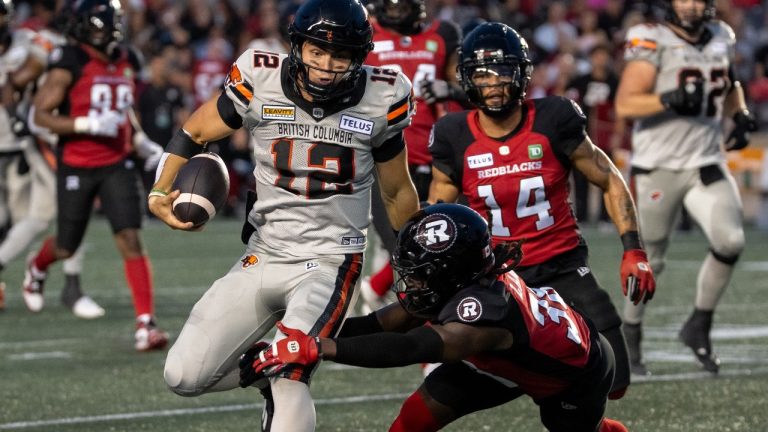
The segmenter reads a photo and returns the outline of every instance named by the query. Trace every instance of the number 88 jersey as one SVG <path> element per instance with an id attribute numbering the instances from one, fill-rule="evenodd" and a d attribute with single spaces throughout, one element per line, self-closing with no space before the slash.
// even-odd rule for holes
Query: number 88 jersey
<path id="1" fill-rule="evenodd" d="M 634 121 L 632 165 L 644 169 L 664 168 L 673 170 L 688 169 L 719 163 L 725 158 L 719 148 L 723 140 L 722 123 L 723 102 L 732 85 L 730 66 L 734 56 L 735 36 L 733 30 L 722 21 L 716 20 L 705 23 L 704 32 L 698 44 L 693 44 L 681 38 L 666 25 L 658 24 L 643 24 L 634 26 L 627 32 L 624 57 L 626 61 L 645 61 L 655 65 L 657 72 L 654 93 L 659 94 L 676 89 L 689 79 L 704 79 L 704 99 L 698 116 L 686 117 L 669 110 Z"/>
<path id="2" fill-rule="evenodd" d="M 483 132 L 478 122 L 478 111 L 451 113 L 440 119 L 433 129 L 430 147 L 434 167 L 448 176 L 467 198 L 469 206 L 488 219 L 494 243 L 512 240 L 524 240 L 522 266 L 539 264 L 579 246 L 582 242 L 569 200 L 570 155 L 586 138 L 586 119 L 576 103 L 563 97 L 548 97 L 523 102 L 521 125 L 509 135 L 501 138 L 491 138 Z"/>
<path id="3" fill-rule="evenodd" d="M 273 250 L 281 250 L 298 257 L 361 252 L 365 249 L 375 163 L 390 160 L 403 150 L 404 144 L 395 137 L 409 124 L 414 107 L 410 81 L 403 74 L 393 71 L 365 66 L 354 91 L 329 103 L 314 104 L 305 100 L 295 87 L 287 55 L 247 49 L 233 65 L 223 87 L 253 139 L 257 201 L 249 215 L 249 222 L 256 227 L 258 238 Z"/>

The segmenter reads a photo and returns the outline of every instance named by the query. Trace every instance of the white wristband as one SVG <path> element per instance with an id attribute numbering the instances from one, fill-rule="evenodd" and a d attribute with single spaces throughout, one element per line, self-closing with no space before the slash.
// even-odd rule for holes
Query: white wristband
<path id="1" fill-rule="evenodd" d="M 89 133 L 90 129 L 90 121 L 88 117 L 84 116 L 74 117 L 74 132 L 80 134 L 85 134 Z"/>

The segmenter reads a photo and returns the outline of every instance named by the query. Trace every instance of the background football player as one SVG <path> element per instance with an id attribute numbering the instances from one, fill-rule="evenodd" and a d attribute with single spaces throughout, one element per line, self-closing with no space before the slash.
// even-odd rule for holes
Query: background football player
<path id="1" fill-rule="evenodd" d="M 430 93 L 431 101 L 427 101 L 427 95 L 423 94 L 419 82 L 433 83 L 436 79 L 443 83 L 448 82 L 458 86 L 456 75 L 457 49 L 460 42 L 460 31 L 456 25 L 448 21 L 436 20 L 428 22 L 424 0 L 377 0 L 371 3 L 374 13 L 374 48 L 367 60 L 367 64 L 400 71 L 413 82 L 416 108 L 412 123 L 404 132 L 407 145 L 409 170 L 421 201 L 425 201 L 428 197 L 431 180 L 431 157 L 428 150 L 429 132 L 436 119 L 445 114 L 447 108 L 442 104 L 435 104 L 434 95 Z M 377 309 L 394 298 L 385 298 L 393 282 L 393 272 L 386 259 L 384 266 L 376 271 L 369 281 L 364 279 L 361 290 L 363 296 L 365 313 Z M 387 253 L 387 257 L 392 254 L 395 239 L 386 216 L 386 212 L 380 200 L 374 197 L 373 206 L 373 223 Z"/>
<path id="2" fill-rule="evenodd" d="M 56 137 L 50 134 L 31 135 L 34 124 L 28 125 L 27 120 L 30 103 L 37 84 L 46 69 L 48 57 L 53 49 L 65 44 L 65 37 L 50 26 L 37 31 L 25 28 L 14 29 L 12 38 L 1 60 L 9 60 L 5 68 L 6 74 L 3 89 L 3 103 L 9 115 L 12 132 L 0 134 L 1 138 L 22 145 L 25 161 L 28 166 L 28 185 L 23 190 L 28 202 L 21 219 L 15 221 L 0 245 L 0 271 L 30 246 L 49 226 L 55 216 L 56 210 L 54 165 L 55 157 L 50 146 L 55 144 Z M 80 274 L 82 270 L 82 246 L 74 255 L 63 262 L 66 283 L 61 295 L 61 300 L 78 317 L 86 319 L 97 318 L 104 315 L 105 310 L 83 292 L 80 283 Z M 23 291 L 23 298 L 28 309 L 33 312 L 39 312 L 45 306 L 42 292 Z M 5 30 L 10 32 L 9 24 L 13 16 L 13 4 L 7 0 L 0 3 L 0 15 L 4 16 Z M 5 283 L 0 279 L 0 293 L 4 291 Z"/>
<path id="3" fill-rule="evenodd" d="M 552 288 L 529 288 L 512 270 L 520 252 L 518 244 L 501 244 L 492 251 L 488 224 L 479 214 L 464 206 L 456 204 L 436 204 L 425 208 L 407 221 L 398 238 L 392 261 L 399 276 L 395 288 L 399 302 L 367 316 L 346 320 L 338 338 L 311 337 L 298 330 L 278 325 L 289 337 L 265 349 L 256 360 L 244 365 L 242 377 L 246 383 L 261 373 L 272 374 L 281 368 L 293 365 L 311 365 L 322 359 L 363 367 L 396 367 L 422 362 L 443 362 L 405 402 L 389 430 L 393 432 L 436 431 L 465 415 L 500 405 L 527 394 L 539 405 L 542 423 L 551 432 L 627 432 L 621 422 L 602 418 L 615 369 L 612 349 L 590 321 L 568 306 Z"/>
<path id="4" fill-rule="evenodd" d="M 627 32 L 625 57 L 627 64 L 622 74 L 616 101 L 617 114 L 635 120 L 632 138 L 632 177 L 644 242 L 647 248 L 654 273 L 659 274 L 663 270 L 665 253 L 681 207 L 685 207 L 704 232 L 711 246 L 698 274 L 694 310 L 681 329 L 679 337 L 686 346 L 690 347 L 705 370 L 715 373 L 719 371 L 719 360 L 712 351 L 710 337 L 714 309 L 730 280 L 734 266 L 745 245 L 742 205 L 735 182 L 724 163 L 722 117 L 734 118 L 735 127 L 725 142 L 727 151 L 747 146 L 750 132 L 756 129 L 754 118 L 746 108 L 743 91 L 731 68 L 734 55 L 735 36 L 731 28 L 721 20 L 714 20 L 713 0 L 674 0 L 665 2 L 668 8 L 664 24 L 634 26 Z M 625 329 L 634 371 L 648 373 L 642 361 L 640 345 L 644 306 L 628 303 L 624 307 Z"/>
<path id="5" fill-rule="evenodd" d="M 64 13 L 71 14 L 72 20 L 68 29 L 70 36 L 77 42 L 55 49 L 51 54 L 48 74 L 34 98 L 32 123 L 59 136 L 59 154 L 57 172 L 57 193 L 58 215 L 56 237 L 48 239 L 28 264 L 22 287 L 26 292 L 41 293 L 46 278 L 48 267 L 56 261 L 71 256 L 81 243 L 91 215 L 95 198 L 99 197 L 103 211 L 110 223 L 116 245 L 123 259 L 125 276 L 132 294 L 136 319 L 135 350 L 142 351 L 160 349 L 167 345 L 168 335 L 156 327 L 154 319 L 153 290 L 149 259 L 144 250 L 140 235 L 143 208 L 140 181 L 134 162 L 130 160 L 132 129 L 129 113 L 133 106 L 136 75 L 141 67 L 136 53 L 122 46 L 122 15 L 119 2 L 108 0 L 84 0 L 66 4 Z"/>
<path id="6" fill-rule="evenodd" d="M 407 154 L 402 130 L 407 127 L 414 109 L 410 81 L 400 72 L 362 65 L 372 45 L 372 30 L 365 8 L 357 0 L 309 0 L 300 7 L 289 29 L 291 52 L 285 55 L 247 49 L 232 66 L 222 94 L 198 108 L 168 144 L 156 183 L 148 198 L 151 211 L 172 228 L 189 229 L 193 223 L 182 224 L 171 212 L 172 203 L 180 192 L 172 190 L 173 180 L 182 165 L 209 141 L 228 136 L 244 126 L 257 141 L 253 151 L 257 198 L 248 216 L 244 256 L 198 300 L 165 362 L 165 381 L 173 392 L 187 397 L 239 387 L 238 358 L 271 330 L 278 319 L 313 336 L 335 336 L 356 298 L 369 220 L 374 167 L 378 175 L 380 191 L 393 229 L 397 229 L 418 209 L 418 199 L 407 169 Z M 287 368 L 272 379 L 263 421 L 263 429 L 290 432 L 312 431 L 315 427 L 315 412 L 308 386 L 314 367 Z M 286 336 L 278 331 L 277 341 Z"/>
<path id="7" fill-rule="evenodd" d="M 586 242 L 581 236 L 569 202 L 569 177 L 572 169 L 578 170 L 593 184 L 602 189 L 606 208 L 620 235 L 625 250 L 621 264 L 621 283 L 625 293 L 634 303 L 651 299 L 655 288 L 654 280 L 639 238 L 634 204 L 621 174 L 606 155 L 592 143 L 586 132 L 586 119 L 578 105 L 569 99 L 558 97 L 523 100 L 533 67 L 529 58 L 527 42 L 515 31 L 502 23 L 484 23 L 465 36 L 460 50 L 459 78 L 470 99 L 479 109 L 449 114 L 436 122 L 430 147 L 433 158 L 433 181 L 429 201 L 455 202 L 462 192 L 467 198 L 470 206 L 488 219 L 494 242 L 522 241 L 524 255 L 517 272 L 531 286 L 552 286 L 566 301 L 592 320 L 614 349 L 617 365 L 612 398 L 620 398 L 629 384 L 630 372 L 620 318 L 608 295 L 600 286 L 588 264 Z"/>

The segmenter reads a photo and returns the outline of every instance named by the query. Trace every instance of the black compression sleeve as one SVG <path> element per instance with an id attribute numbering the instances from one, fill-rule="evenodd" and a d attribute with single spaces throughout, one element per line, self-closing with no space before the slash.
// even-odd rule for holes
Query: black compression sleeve
<path id="1" fill-rule="evenodd" d="M 182 157 L 188 159 L 202 152 L 203 146 L 196 143 L 184 129 L 180 128 L 166 146 L 165 151 Z"/>
<path id="2" fill-rule="evenodd" d="M 432 363 L 441 361 L 443 352 L 443 342 L 440 336 L 431 327 L 420 326 L 404 334 L 400 333 L 387 332 L 335 340 L 336 344 L 336 356 L 332 361 L 345 364 L 363 367 L 374 368 L 400 367 L 420 363 Z"/>
<path id="3" fill-rule="evenodd" d="M 383 329 L 374 311 L 366 316 L 349 318 L 345 321 L 338 335 L 339 338 L 345 338 L 382 332 Z"/>

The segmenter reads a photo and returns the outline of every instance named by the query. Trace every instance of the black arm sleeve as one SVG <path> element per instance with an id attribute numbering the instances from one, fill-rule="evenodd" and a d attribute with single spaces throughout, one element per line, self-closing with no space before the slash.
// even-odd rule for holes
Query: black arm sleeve
<path id="1" fill-rule="evenodd" d="M 243 123 L 242 117 L 237 112 L 233 102 L 223 91 L 217 100 L 217 107 L 219 115 L 227 126 L 232 129 L 238 129 L 242 127 Z"/>
<path id="2" fill-rule="evenodd" d="M 376 311 L 365 316 L 346 319 L 338 335 L 339 338 L 345 338 L 365 335 L 382 332 L 383 329 L 376 315 Z"/>
<path id="3" fill-rule="evenodd" d="M 443 341 L 435 330 L 426 326 L 420 326 L 404 334 L 387 332 L 335 340 L 336 344 L 336 356 L 332 361 L 339 363 L 362 367 L 375 368 L 400 367 L 420 363 L 432 363 L 441 361 L 443 354 Z"/>
<path id="4" fill-rule="evenodd" d="M 388 161 L 392 159 L 399 154 L 405 147 L 405 140 L 402 131 L 387 140 L 380 146 L 372 150 L 373 158 L 375 162 L 380 163 Z"/>

